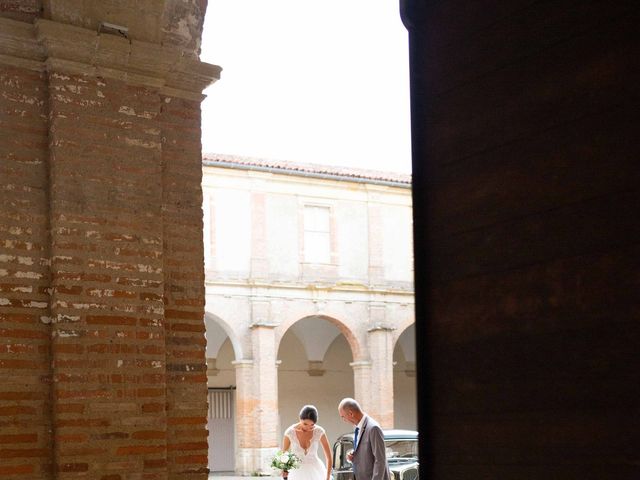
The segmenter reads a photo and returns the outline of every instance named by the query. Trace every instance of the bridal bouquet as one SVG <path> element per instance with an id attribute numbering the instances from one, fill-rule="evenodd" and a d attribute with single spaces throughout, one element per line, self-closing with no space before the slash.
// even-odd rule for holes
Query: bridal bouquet
<path id="1" fill-rule="evenodd" d="M 298 456 L 291 452 L 287 451 L 278 451 L 272 459 L 271 463 L 271 467 L 280 470 L 289 472 L 288 471 L 299 467 L 302 461 Z"/>

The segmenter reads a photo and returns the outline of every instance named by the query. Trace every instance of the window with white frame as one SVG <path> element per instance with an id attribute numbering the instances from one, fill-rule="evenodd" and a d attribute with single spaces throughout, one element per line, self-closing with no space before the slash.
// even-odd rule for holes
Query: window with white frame
<path id="1" fill-rule="evenodd" d="M 331 262 L 331 246 L 330 227 L 331 223 L 330 218 L 330 207 L 317 205 L 304 205 L 304 262 L 311 263 L 327 264 Z"/>

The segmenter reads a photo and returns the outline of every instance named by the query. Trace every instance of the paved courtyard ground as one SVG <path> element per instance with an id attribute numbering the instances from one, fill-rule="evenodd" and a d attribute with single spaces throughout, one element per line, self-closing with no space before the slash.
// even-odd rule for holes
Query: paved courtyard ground
<path id="1" fill-rule="evenodd" d="M 239 476 L 235 476 L 231 473 L 228 474 L 224 473 L 220 473 L 216 472 L 209 475 L 209 480 L 245 480 L 260 479 L 264 480 L 276 477 L 266 477 L 244 476 L 245 477 Z"/>

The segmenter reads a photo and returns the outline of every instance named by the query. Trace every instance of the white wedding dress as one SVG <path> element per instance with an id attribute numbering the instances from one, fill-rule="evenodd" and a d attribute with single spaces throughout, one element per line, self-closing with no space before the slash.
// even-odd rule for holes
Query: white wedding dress
<path id="1" fill-rule="evenodd" d="M 290 451 L 298 456 L 302 461 L 300 468 L 295 468 L 288 472 L 288 480 L 326 480 L 327 470 L 325 465 L 318 456 L 318 448 L 320 444 L 320 439 L 325 432 L 322 427 L 315 425 L 309 448 L 305 451 L 301 445 L 294 429 L 295 425 L 291 425 L 285 432 L 290 441 Z"/>

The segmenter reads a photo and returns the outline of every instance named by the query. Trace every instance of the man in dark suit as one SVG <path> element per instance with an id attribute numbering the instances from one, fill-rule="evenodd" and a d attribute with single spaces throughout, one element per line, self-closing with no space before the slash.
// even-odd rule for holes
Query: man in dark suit
<path id="1" fill-rule="evenodd" d="M 354 477 L 358 480 L 390 480 L 390 474 L 387 464 L 384 436 L 380 425 L 372 418 L 363 412 L 357 401 L 351 398 L 345 398 L 339 403 L 338 412 L 342 419 L 356 426 L 354 433 L 354 450 L 352 455 L 348 456 L 353 465 Z"/>

